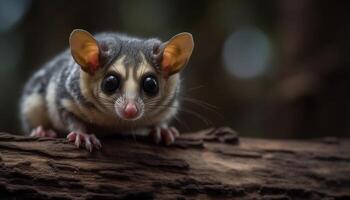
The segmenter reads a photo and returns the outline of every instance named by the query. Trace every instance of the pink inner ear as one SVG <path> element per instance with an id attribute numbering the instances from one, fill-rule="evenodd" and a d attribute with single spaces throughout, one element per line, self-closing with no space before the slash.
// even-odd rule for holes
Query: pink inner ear
<path id="1" fill-rule="evenodd" d="M 166 80 L 168 78 L 171 70 L 171 59 L 169 55 L 165 53 L 164 52 L 162 61 L 161 63 L 163 76 Z"/>
<path id="2" fill-rule="evenodd" d="M 88 68 L 88 72 L 91 76 L 92 75 L 98 70 L 100 66 L 99 59 L 99 55 L 97 53 L 93 53 L 89 55 L 87 60 L 88 60 L 87 64 Z"/>

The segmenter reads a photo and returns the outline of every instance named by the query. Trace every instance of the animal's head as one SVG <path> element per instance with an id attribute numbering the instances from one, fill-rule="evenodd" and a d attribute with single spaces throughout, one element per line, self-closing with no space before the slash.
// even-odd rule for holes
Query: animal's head
<path id="1" fill-rule="evenodd" d="M 194 45 L 193 39 L 191 33 L 181 33 L 176 35 L 166 42 L 162 42 L 157 39 L 139 39 L 111 33 L 107 33 L 94 36 L 83 30 L 75 30 L 71 33 L 70 40 L 70 47 L 72 56 L 81 69 L 80 85 L 83 93 L 91 98 L 90 99 L 106 112 L 111 113 L 123 120 L 137 120 L 141 118 L 151 118 L 169 110 L 173 104 L 179 83 L 179 73 L 186 65 L 192 53 Z"/>

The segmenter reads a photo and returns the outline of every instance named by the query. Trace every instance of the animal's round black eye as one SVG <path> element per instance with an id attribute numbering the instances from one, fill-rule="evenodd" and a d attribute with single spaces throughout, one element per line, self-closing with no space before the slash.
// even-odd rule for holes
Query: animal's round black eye
<path id="1" fill-rule="evenodd" d="M 144 77 L 142 84 L 142 88 L 145 93 L 150 96 L 153 96 L 157 94 L 159 90 L 158 81 L 156 77 L 152 75 L 147 75 L 149 76 Z"/>
<path id="2" fill-rule="evenodd" d="M 119 87 L 120 81 L 118 76 L 114 75 L 107 75 L 102 82 L 102 83 L 101 87 L 104 92 L 108 94 L 110 94 L 116 91 Z"/>

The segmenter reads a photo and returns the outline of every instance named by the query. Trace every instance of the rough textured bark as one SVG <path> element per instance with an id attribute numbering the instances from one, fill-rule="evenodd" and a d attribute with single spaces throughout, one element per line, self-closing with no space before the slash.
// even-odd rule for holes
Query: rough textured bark
<path id="1" fill-rule="evenodd" d="M 342 140 L 331 138 L 308 141 L 256 139 L 248 138 L 242 138 L 238 141 L 237 134 L 228 128 L 204 130 L 196 133 L 184 134 L 173 146 L 167 147 L 156 145 L 142 138 L 110 138 L 102 140 L 104 146 L 102 151 L 90 153 L 83 149 L 76 149 L 74 145 L 63 139 L 32 138 L 0 133 L 0 199 L 58 199 L 350 199 L 350 140 Z"/>

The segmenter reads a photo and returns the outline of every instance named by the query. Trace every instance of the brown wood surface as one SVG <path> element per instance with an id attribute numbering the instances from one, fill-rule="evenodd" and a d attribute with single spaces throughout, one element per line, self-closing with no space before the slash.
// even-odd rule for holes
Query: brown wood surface
<path id="1" fill-rule="evenodd" d="M 235 132 L 228 128 L 202 130 L 196 133 L 183 134 L 173 146 L 167 147 L 154 144 L 142 138 L 103 138 L 103 150 L 90 153 L 83 149 L 78 149 L 72 144 L 63 139 L 33 138 L 0 133 L 0 199 L 179 199 L 332 199 L 350 199 L 350 140 L 331 138 L 307 141 L 240 138 L 239 142 Z"/>

